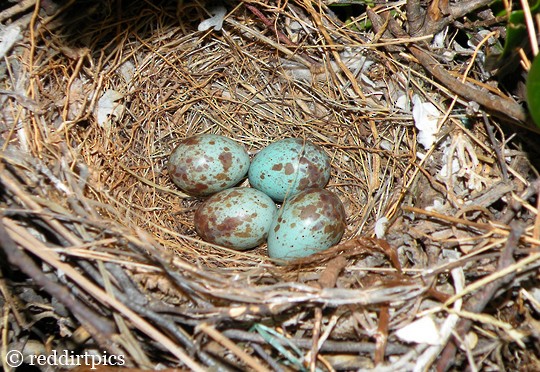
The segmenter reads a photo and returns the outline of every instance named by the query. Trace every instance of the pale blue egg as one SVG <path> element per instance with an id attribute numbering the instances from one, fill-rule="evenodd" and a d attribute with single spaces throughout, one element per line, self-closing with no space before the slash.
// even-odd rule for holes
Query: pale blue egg
<path id="1" fill-rule="evenodd" d="M 273 143 L 261 150 L 254 158 L 251 164 L 248 175 L 250 184 L 255 188 L 264 192 L 276 201 L 281 202 L 303 190 L 310 188 L 323 188 L 329 181 L 331 169 L 329 157 L 321 147 L 299 138 L 288 138 Z"/>
<path id="2" fill-rule="evenodd" d="M 266 240 L 270 226 L 278 209 L 272 199 L 262 192 L 252 188 L 236 187 L 219 192 L 211 196 L 197 209 L 194 219 L 194 224 L 197 232 L 202 239 L 208 242 L 238 250 L 244 250 L 258 246 Z"/>
<path id="3" fill-rule="evenodd" d="M 289 260 L 308 256 L 324 250 L 338 243 L 343 236 L 346 226 L 346 216 L 344 206 L 337 195 L 328 190 L 322 189 L 309 189 L 301 192 L 286 201 L 276 215 L 270 228 L 267 242 L 269 257 L 278 259 Z"/>
<path id="4" fill-rule="evenodd" d="M 182 140 L 171 154 L 168 164 L 168 172 L 173 182 L 185 193 L 195 196 L 207 196 L 236 185 L 246 176 L 250 163 L 249 156 L 243 146 L 229 138 L 214 134 L 201 134 Z"/>

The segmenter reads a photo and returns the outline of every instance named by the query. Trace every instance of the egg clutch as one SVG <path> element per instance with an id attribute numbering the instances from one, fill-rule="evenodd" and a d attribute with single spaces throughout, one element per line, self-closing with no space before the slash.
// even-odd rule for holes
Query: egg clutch
<path id="1" fill-rule="evenodd" d="M 180 142 L 169 158 L 168 171 L 173 182 L 184 192 L 193 196 L 208 197 L 195 212 L 194 223 L 197 232 L 204 241 L 238 250 L 246 250 L 267 242 L 269 256 L 276 259 L 289 260 L 308 256 L 326 249 L 338 243 L 343 235 L 346 225 L 345 210 L 338 196 L 324 188 L 330 179 L 330 159 L 321 147 L 299 138 L 288 138 L 277 141 L 259 151 L 251 161 L 244 147 L 230 138 L 213 134 L 202 134 L 187 138 Z M 236 187 L 247 175 L 251 187 Z M 279 210 L 275 203 L 283 203 Z"/>

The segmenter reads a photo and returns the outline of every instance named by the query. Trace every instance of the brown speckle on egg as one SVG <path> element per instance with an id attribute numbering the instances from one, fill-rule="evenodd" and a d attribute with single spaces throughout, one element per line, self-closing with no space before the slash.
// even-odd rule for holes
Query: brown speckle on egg
<path id="1" fill-rule="evenodd" d="M 300 211 L 299 217 L 302 219 L 306 219 L 317 220 L 319 217 L 319 213 L 317 213 L 318 209 L 318 206 L 314 205 L 308 205 L 303 208 Z"/>
<path id="2" fill-rule="evenodd" d="M 292 175 L 294 173 L 295 169 L 295 168 L 292 163 L 287 163 L 285 166 L 285 174 L 288 175 Z"/>
<path id="3" fill-rule="evenodd" d="M 307 256 L 316 252 L 322 251 L 339 242 L 346 228 L 346 217 L 344 208 L 337 195 L 328 190 L 322 189 L 307 189 L 285 201 L 280 211 L 280 215 L 273 222 L 268 239 L 268 251 L 271 257 L 288 260 Z"/>
<path id="4" fill-rule="evenodd" d="M 200 143 L 199 138 L 198 136 L 193 136 L 188 138 L 187 138 L 182 141 L 181 144 L 191 146 L 197 145 Z"/>
<path id="5" fill-rule="evenodd" d="M 308 188 L 323 188 L 330 178 L 330 159 L 321 147 L 299 138 L 287 138 L 271 144 L 261 150 L 254 158 L 250 167 L 248 176 L 250 183 L 253 187 L 262 191 L 278 202 L 282 202 L 286 197 L 290 197 Z"/>
<path id="6" fill-rule="evenodd" d="M 229 138 L 213 134 L 203 134 L 183 139 L 171 154 L 168 165 L 169 174 L 172 180 L 182 191 L 195 196 L 206 196 L 236 185 L 246 176 L 250 163 L 249 155 L 243 147 Z"/>
<path id="7" fill-rule="evenodd" d="M 277 209 L 273 201 L 265 194 L 255 189 L 238 187 L 219 192 L 206 200 L 196 211 L 194 221 L 197 232 L 203 240 L 216 244 L 240 250 L 248 249 L 260 244 L 266 239 L 269 228 Z"/>
<path id="8" fill-rule="evenodd" d="M 219 155 L 219 159 L 225 171 L 228 171 L 232 164 L 232 154 L 229 152 L 224 152 Z"/>

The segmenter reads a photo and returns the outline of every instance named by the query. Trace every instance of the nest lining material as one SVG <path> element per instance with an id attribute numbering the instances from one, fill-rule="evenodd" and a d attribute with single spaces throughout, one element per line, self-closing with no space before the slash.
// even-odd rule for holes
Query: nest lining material
<path id="1" fill-rule="evenodd" d="M 390 336 L 414 319 L 411 315 L 435 307 L 430 300 L 420 301 L 434 285 L 438 302 L 467 285 L 459 280 L 463 267 L 449 266 L 432 250 L 457 247 L 465 254 L 478 248 L 499 250 L 515 240 L 513 229 L 489 225 L 494 213 L 486 208 L 512 191 L 526 195 L 532 171 L 522 152 L 508 153 L 512 185 L 503 181 L 484 129 L 467 130 L 453 117 L 440 129 L 444 132 L 452 123 L 461 129 L 445 144 L 419 159 L 411 112 L 395 106 L 398 92 L 419 94 L 442 109 L 447 91 L 412 68 L 404 75 L 402 62 L 362 45 L 357 32 L 336 25 L 329 16 L 315 15 L 294 3 L 279 13 L 286 32 L 301 47 L 295 57 L 275 52 L 284 48 L 240 6 L 226 18 L 223 32 L 196 32 L 197 23 L 206 17 L 204 7 L 196 3 L 174 9 L 135 2 L 119 13 L 110 8 L 89 7 L 84 27 L 72 20 L 69 6 L 41 19 L 37 33 L 25 33 L 25 40 L 8 59 L 4 89 L 25 88 L 28 99 L 4 97 L 2 141 L 3 224 L 11 242 L 24 250 L 6 246 L 17 266 L 62 302 L 100 347 L 129 357 L 128 364 L 150 368 L 172 356 L 191 369 L 227 364 L 254 368 L 267 353 L 277 359 L 287 359 L 256 337 L 269 341 L 268 328 L 279 327 L 305 349 L 311 349 L 316 336 L 327 340 L 318 352 L 325 361 L 332 361 L 346 343 L 351 354 L 374 352 L 362 341 L 369 340 L 384 309 Z M 170 181 L 164 164 L 178 140 L 199 133 L 219 133 L 242 143 L 252 155 L 278 138 L 301 137 L 323 146 L 332 159 L 333 172 L 328 188 L 340 195 L 348 214 L 348 228 L 342 244 L 326 252 L 281 269 L 267 258 L 264 246 L 248 252 L 238 252 L 202 242 L 194 232 L 192 216 L 201 200 L 183 195 Z M 420 208 L 434 206 L 434 199 L 447 204 L 427 222 L 399 212 L 402 206 L 412 204 Z M 117 94 L 112 120 L 97 120 L 104 93 Z M 372 238 L 376 223 L 385 216 L 393 223 L 386 241 Z M 441 166 L 456 164 L 469 169 L 446 179 L 438 176 Z M 401 356 L 413 348 L 392 340 L 386 351 Z M 330 29 L 338 54 L 322 43 Z M 439 274 L 449 269 L 454 282 L 452 290 Z M 356 358 L 356 368 L 372 366 L 371 360 Z M 226 350 L 232 357 L 221 361 L 216 350 Z M 42 268 L 28 263 L 31 256 L 42 262 Z M 414 238 L 432 242 L 424 250 Z M 301 64 L 307 60 L 317 62 L 310 70 Z M 522 220 L 534 219 L 525 207 Z M 244 346 L 231 344 L 231 339 L 246 342 Z M 60 337 L 55 346 L 67 347 Z M 144 334 L 155 342 L 146 345 Z M 301 24 L 295 32 L 290 22 Z M 322 16 L 326 29 L 318 27 Z M 246 331 L 255 323 L 257 331 Z M 446 215 L 456 212 L 454 221 Z M 121 314 L 112 322 L 111 314 Z"/>
<path id="2" fill-rule="evenodd" d="M 165 172 L 165 163 L 176 143 L 187 136 L 209 132 L 222 134 L 242 143 L 251 154 L 279 138 L 301 137 L 323 146 L 332 158 L 333 177 L 328 187 L 337 193 L 345 203 L 349 218 L 348 237 L 359 236 L 373 230 L 371 224 L 385 214 L 393 197 L 401 192 L 400 185 L 410 158 L 401 145 L 407 129 L 388 121 L 377 128 L 379 138 L 386 136 L 391 139 L 395 152 L 381 149 L 370 130 L 361 120 L 364 115 L 347 116 L 323 106 L 327 101 L 339 102 L 339 90 L 325 83 L 311 88 L 309 83 L 292 81 L 283 71 L 276 70 L 276 54 L 261 44 L 233 33 L 224 33 L 223 40 L 212 40 L 212 36 L 196 34 L 191 38 L 183 37 L 185 43 L 171 48 L 171 43 L 178 39 L 181 31 L 173 25 L 149 36 L 150 48 L 143 48 L 119 64 L 103 69 L 111 72 L 102 88 L 122 92 L 127 110 L 115 123 L 104 128 L 92 126 L 76 132 L 86 164 L 92 169 L 91 182 L 97 193 L 106 193 L 102 202 L 121 212 L 108 216 L 126 226 L 136 226 L 150 232 L 161 244 L 181 251 L 195 239 L 192 216 L 198 202 L 192 198 L 181 197 Z M 206 243 L 194 250 L 188 247 L 188 257 L 194 255 L 201 259 L 200 253 L 209 248 Z M 128 83 L 120 73 L 130 68 L 132 77 Z M 210 250 L 210 256 L 216 255 L 222 263 L 222 250 Z M 248 254 L 251 259 L 265 254 L 257 250 Z M 120 60 L 120 56 L 109 55 L 110 60 Z M 118 54 L 127 54 L 124 50 L 118 49 Z M 316 96 L 327 97 L 323 101 Z"/>

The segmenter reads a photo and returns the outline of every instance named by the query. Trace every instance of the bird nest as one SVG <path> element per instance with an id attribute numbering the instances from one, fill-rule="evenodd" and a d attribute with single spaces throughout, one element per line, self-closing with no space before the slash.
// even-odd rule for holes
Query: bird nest
<path id="1" fill-rule="evenodd" d="M 455 24 L 444 13 L 438 21 L 430 7 L 424 26 L 406 34 L 415 2 L 386 4 L 369 8 L 354 5 L 355 14 L 345 22 L 324 2 L 233 2 L 214 8 L 198 2 L 40 1 L 22 1 L 0 11 L 6 47 L 2 61 L 0 138 L 2 282 L 2 364 L 9 369 L 20 352 L 20 363 L 50 367 L 103 364 L 155 369 L 174 368 L 235 370 L 351 370 L 377 368 L 381 370 L 419 370 L 431 367 L 504 369 L 538 365 L 538 265 L 539 223 L 535 203 L 537 191 L 536 173 L 522 140 L 535 134 L 527 128 L 520 140 L 526 118 L 522 107 L 484 71 L 479 57 L 488 37 L 457 48 Z M 268 258 L 265 245 L 243 253 L 201 241 L 194 230 L 193 214 L 203 200 L 183 194 L 170 180 L 166 165 L 171 152 L 181 139 L 202 133 L 222 134 L 242 144 L 251 156 L 275 140 L 295 136 L 322 146 L 331 158 L 332 174 L 328 187 L 341 198 L 347 213 L 347 228 L 341 243 L 321 253 L 283 265 Z M 445 47 L 437 49 L 431 34 L 444 30 L 438 40 Z M 40 363 L 38 356 L 68 356 Z"/>

